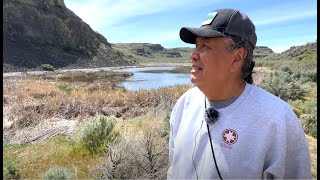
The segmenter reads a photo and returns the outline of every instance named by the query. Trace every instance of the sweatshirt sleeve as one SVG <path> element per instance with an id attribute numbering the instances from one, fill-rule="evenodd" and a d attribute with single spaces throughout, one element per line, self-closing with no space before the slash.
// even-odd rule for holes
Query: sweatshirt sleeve
<path id="1" fill-rule="evenodd" d="M 174 140 L 173 124 L 172 122 L 174 121 L 176 109 L 175 107 L 172 111 L 170 118 L 170 129 L 169 144 L 169 161 L 171 165 L 172 159 L 173 161 L 174 147 L 174 143 L 173 138 Z"/>
<path id="2" fill-rule="evenodd" d="M 176 134 L 177 129 L 179 126 L 181 117 L 180 119 L 180 117 L 182 112 L 180 104 L 181 104 L 181 99 L 183 98 L 180 98 L 175 105 L 171 113 L 170 120 L 170 127 L 169 144 L 169 164 L 170 164 L 169 168 L 167 172 L 167 179 L 172 179 L 172 169 L 171 164 L 173 163 L 174 151 L 174 141 Z"/>
<path id="3" fill-rule="evenodd" d="M 170 118 L 170 128 L 169 145 L 169 158 L 170 164 L 171 164 L 173 160 L 174 150 L 174 140 L 177 134 L 177 132 L 179 128 L 183 112 L 184 108 L 185 96 L 186 93 L 180 97 L 177 102 L 173 108 Z"/>
<path id="4" fill-rule="evenodd" d="M 173 109 L 171 113 L 170 120 L 170 127 L 169 146 L 169 161 L 170 165 L 168 170 L 167 173 L 167 179 L 171 179 L 173 178 L 172 165 L 174 163 L 175 143 L 175 139 L 177 135 L 177 132 L 179 128 L 181 121 L 185 105 L 185 101 L 186 93 L 179 98 Z M 187 94 L 189 92 L 188 90 Z"/>
<path id="5" fill-rule="evenodd" d="M 291 108 L 290 107 L 288 118 L 286 122 L 287 124 L 287 129 L 286 136 L 287 142 L 286 151 L 285 166 L 285 170 L 284 179 L 312 179 L 311 168 L 310 154 L 308 141 L 306 140 L 304 131 L 300 123 L 298 118 Z"/>

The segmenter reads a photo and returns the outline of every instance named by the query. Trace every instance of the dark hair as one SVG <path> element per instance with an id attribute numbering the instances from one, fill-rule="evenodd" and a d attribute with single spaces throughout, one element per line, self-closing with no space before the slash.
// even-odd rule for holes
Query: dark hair
<path id="1" fill-rule="evenodd" d="M 247 54 L 244 60 L 243 65 L 241 70 L 241 74 L 242 78 L 248 83 L 251 84 L 253 83 L 252 72 L 253 74 L 253 69 L 255 65 L 255 61 L 253 61 L 253 51 L 254 47 L 247 41 L 244 40 L 240 37 L 230 35 L 228 36 L 232 39 L 231 40 L 228 47 L 226 48 L 231 51 L 235 49 L 243 47 L 244 48 L 247 50 Z"/>

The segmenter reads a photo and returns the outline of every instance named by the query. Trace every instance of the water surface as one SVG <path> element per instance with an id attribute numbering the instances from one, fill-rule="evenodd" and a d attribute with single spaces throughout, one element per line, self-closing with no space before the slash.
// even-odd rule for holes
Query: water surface
<path id="1" fill-rule="evenodd" d="M 145 90 L 156 89 L 162 87 L 180 85 L 191 85 L 190 77 L 190 73 L 170 73 L 170 70 L 173 70 L 177 67 L 143 67 L 139 68 L 129 68 L 118 70 L 114 70 L 122 72 L 122 71 L 131 72 L 135 74 L 129 78 L 125 81 L 120 84 L 122 86 L 127 89 L 132 90 L 147 89 Z M 152 71 L 154 71 L 157 73 L 152 73 Z M 160 71 L 162 70 L 163 72 Z"/>

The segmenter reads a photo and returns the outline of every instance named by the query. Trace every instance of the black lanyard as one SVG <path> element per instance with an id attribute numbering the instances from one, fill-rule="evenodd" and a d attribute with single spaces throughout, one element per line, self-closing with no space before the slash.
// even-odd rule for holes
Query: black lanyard
<path id="1" fill-rule="evenodd" d="M 221 180 L 222 180 L 222 177 L 218 168 L 218 166 L 216 162 L 216 158 L 215 157 L 212 143 L 210 131 L 208 122 L 207 125 L 207 127 L 209 139 L 211 147 L 212 153 L 214 160 L 216 169 Z M 205 110 L 207 110 L 206 101 L 206 96 L 205 99 Z"/>

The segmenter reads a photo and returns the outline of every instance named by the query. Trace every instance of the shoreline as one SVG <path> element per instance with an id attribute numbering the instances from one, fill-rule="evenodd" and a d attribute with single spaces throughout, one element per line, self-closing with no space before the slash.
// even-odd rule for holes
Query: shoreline
<path id="1" fill-rule="evenodd" d="M 92 68 L 88 68 L 70 69 L 59 69 L 52 71 L 32 71 L 14 72 L 9 72 L 3 73 L 3 78 L 12 77 L 19 77 L 29 75 L 39 75 L 54 74 L 58 73 L 75 72 L 94 72 L 105 71 L 109 71 L 121 69 L 128 68 L 134 68 L 139 66 L 116 66 L 114 67 L 110 67 Z"/>
<path id="2" fill-rule="evenodd" d="M 12 77 L 18 77 L 30 75 L 42 75 L 59 73 L 72 72 L 86 72 L 86 73 L 90 72 L 109 71 L 117 70 L 121 69 L 130 68 L 147 67 L 151 67 L 170 66 L 177 66 L 175 67 L 182 66 L 191 66 L 191 63 L 141 63 L 143 64 L 139 64 L 132 66 L 112 66 L 108 67 L 90 68 L 85 68 L 67 69 L 61 68 L 53 71 L 35 70 L 22 71 L 4 72 L 3 74 L 3 78 Z"/>

